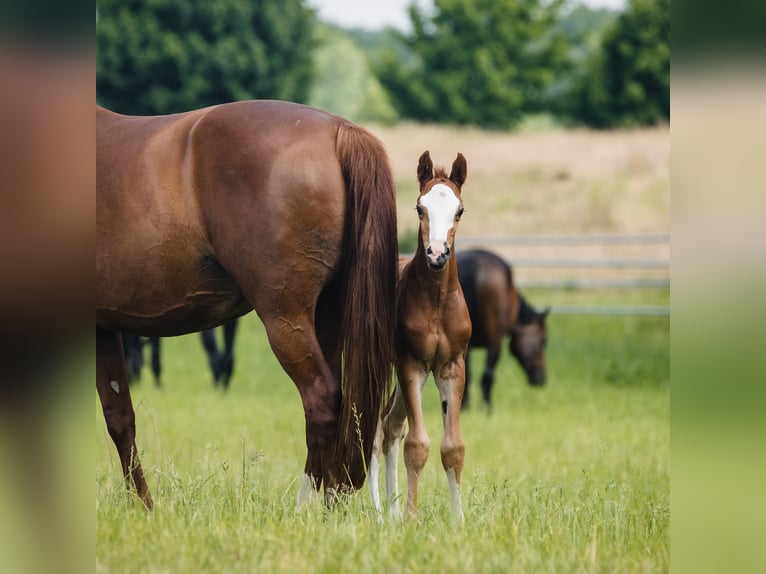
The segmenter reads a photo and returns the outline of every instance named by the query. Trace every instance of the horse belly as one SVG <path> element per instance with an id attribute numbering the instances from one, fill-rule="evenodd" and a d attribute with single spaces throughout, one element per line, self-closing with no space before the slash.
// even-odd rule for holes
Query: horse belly
<path id="1" fill-rule="evenodd" d="M 101 289 L 97 291 L 97 325 L 112 330 L 140 334 L 146 336 L 167 336 L 183 334 L 213 327 L 246 313 L 250 308 L 239 287 L 214 259 L 200 255 L 184 257 L 172 241 L 165 244 L 143 249 L 143 256 L 128 257 L 112 264 L 97 266 L 99 285 L 117 285 L 125 288 Z"/>

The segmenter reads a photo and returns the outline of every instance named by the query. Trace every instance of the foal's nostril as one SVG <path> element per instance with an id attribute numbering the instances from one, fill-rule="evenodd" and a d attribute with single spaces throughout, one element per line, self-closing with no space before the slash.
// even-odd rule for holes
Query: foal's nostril
<path id="1" fill-rule="evenodd" d="M 426 252 L 429 256 L 430 255 L 433 253 L 432 247 L 430 246 L 428 246 Z"/>

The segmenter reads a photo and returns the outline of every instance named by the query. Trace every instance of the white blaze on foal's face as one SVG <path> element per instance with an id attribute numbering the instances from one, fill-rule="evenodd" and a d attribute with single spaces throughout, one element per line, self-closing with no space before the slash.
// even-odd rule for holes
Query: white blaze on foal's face
<path id="1" fill-rule="evenodd" d="M 429 244 L 432 248 L 441 250 L 447 241 L 449 230 L 453 227 L 457 211 L 460 206 L 460 201 L 451 188 L 443 183 L 435 184 L 426 194 L 420 196 L 420 205 L 427 210 L 429 227 Z"/>

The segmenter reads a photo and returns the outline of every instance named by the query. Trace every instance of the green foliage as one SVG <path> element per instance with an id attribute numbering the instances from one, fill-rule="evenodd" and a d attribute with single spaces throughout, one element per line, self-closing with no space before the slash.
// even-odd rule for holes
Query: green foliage
<path id="1" fill-rule="evenodd" d="M 313 31 L 316 16 L 298 0 L 219 0 L 212 2 L 201 0 L 99 0 L 97 31 L 97 97 L 101 104 L 123 113 L 148 114 L 170 113 L 229 101 L 253 98 L 273 98 L 303 102 L 307 99 L 312 75 L 311 53 L 315 43 Z"/>
<path id="2" fill-rule="evenodd" d="M 601 47 L 587 63 L 576 80 L 569 100 L 568 115 L 588 125 L 598 128 L 633 125 L 650 125 L 670 119 L 670 0 L 631 0 L 629 7 L 619 16 L 614 25 L 605 34 Z"/>
<path id="3" fill-rule="evenodd" d="M 313 106 L 357 122 L 373 121 L 389 124 L 397 120 L 397 114 L 376 76 L 372 73 L 366 54 L 358 48 L 347 32 L 337 27 L 321 26 L 318 35 L 320 44 L 314 55 L 315 76 L 308 103 Z"/>
<path id="4" fill-rule="evenodd" d="M 400 38 L 418 58 L 409 65 L 390 51 L 379 58 L 377 66 L 379 76 L 402 116 L 417 120 L 476 125 L 494 128 L 513 127 L 525 114 L 543 111 L 543 92 L 554 80 L 566 62 L 566 43 L 562 32 L 554 27 L 561 1 L 545 2 L 539 0 L 435 0 L 434 11 L 424 11 L 414 4 L 410 9 L 413 32 Z"/>

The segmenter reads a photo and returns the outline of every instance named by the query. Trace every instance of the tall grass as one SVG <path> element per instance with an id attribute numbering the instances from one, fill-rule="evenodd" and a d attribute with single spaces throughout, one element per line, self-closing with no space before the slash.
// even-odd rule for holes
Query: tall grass
<path id="1" fill-rule="evenodd" d="M 252 314 L 242 321 L 236 351 L 236 372 L 228 394 L 213 388 L 198 335 L 168 339 L 163 349 L 164 388 L 153 389 L 149 372 L 132 391 L 138 419 L 138 442 L 157 507 L 149 514 L 123 486 L 119 463 L 96 404 L 97 458 L 96 462 L 97 572 L 660 572 L 669 570 L 669 397 L 668 319 L 660 317 L 594 317 L 550 316 L 549 383 L 544 389 L 528 388 L 518 367 L 505 350 L 499 364 L 491 416 L 475 401 L 460 419 L 467 450 L 462 493 L 467 522 L 461 527 L 450 522 L 447 485 L 437 452 L 442 428 L 437 392 L 429 381 L 423 405 L 432 448 L 421 482 L 418 518 L 410 520 L 377 519 L 366 489 L 329 511 L 319 501 L 296 513 L 295 498 L 305 455 L 302 409 L 297 391 L 273 358 L 260 323 Z M 473 361 L 475 385 L 483 352 L 477 351 Z M 649 302 L 667 298 L 667 291 L 648 296 Z M 407 489 L 403 462 L 400 466 L 400 486 Z M 545 303 L 543 293 L 532 293 L 533 302 Z"/>

